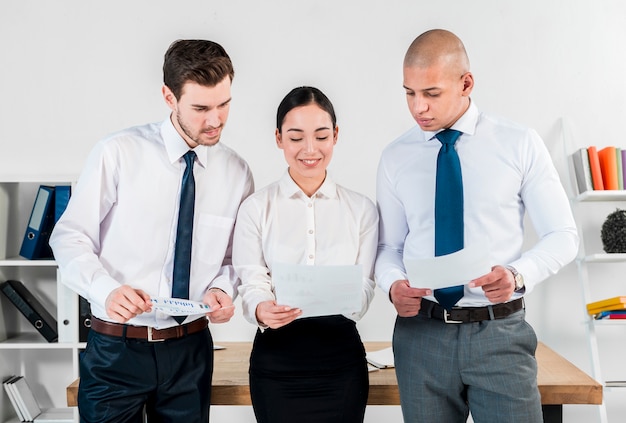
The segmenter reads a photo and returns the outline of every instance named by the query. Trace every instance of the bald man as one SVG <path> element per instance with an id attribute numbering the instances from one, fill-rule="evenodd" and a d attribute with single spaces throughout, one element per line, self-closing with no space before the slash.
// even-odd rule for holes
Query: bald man
<path id="1" fill-rule="evenodd" d="M 568 200 L 544 143 L 535 131 L 507 120 L 482 113 L 471 98 L 474 82 L 465 48 L 460 39 L 451 32 L 437 29 L 423 33 L 414 40 L 406 53 L 403 70 L 405 92 L 409 110 L 417 124 L 386 147 L 381 156 L 377 178 L 377 200 L 380 213 L 380 236 L 376 272 L 377 284 L 387 293 L 397 312 L 393 343 L 402 410 L 405 422 L 466 422 L 470 411 L 475 422 L 542 422 L 542 415 L 534 354 L 537 343 L 535 332 L 525 320 L 524 297 L 537 285 L 575 258 L 579 240 Z M 447 128 L 458 131 L 458 137 L 452 148 L 457 155 L 461 170 L 462 191 L 461 227 L 453 236 L 445 235 L 443 243 L 461 233 L 461 248 L 470 248 L 481 253 L 488 261 L 484 276 L 470 275 L 452 284 L 459 285 L 460 298 L 447 305 L 429 283 L 411 284 L 404 264 L 405 260 L 430 259 L 440 255 L 435 244 L 435 201 L 438 155 L 443 143 L 438 139 Z M 527 211 L 539 240 L 535 245 L 523 252 L 524 231 L 523 220 Z M 452 183 L 439 181 L 448 196 Z"/>

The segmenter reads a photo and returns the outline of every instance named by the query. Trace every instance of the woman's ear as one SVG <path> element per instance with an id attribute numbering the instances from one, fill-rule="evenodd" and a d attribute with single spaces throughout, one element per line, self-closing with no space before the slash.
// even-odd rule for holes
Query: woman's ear
<path id="1" fill-rule="evenodd" d="M 336 125 L 333 131 L 333 145 L 336 145 L 338 138 L 339 127 Z"/>
<path id="2" fill-rule="evenodd" d="M 276 129 L 275 132 L 276 143 L 278 148 L 281 149 L 283 149 L 282 139 L 282 135 L 279 130 L 280 129 Z"/>

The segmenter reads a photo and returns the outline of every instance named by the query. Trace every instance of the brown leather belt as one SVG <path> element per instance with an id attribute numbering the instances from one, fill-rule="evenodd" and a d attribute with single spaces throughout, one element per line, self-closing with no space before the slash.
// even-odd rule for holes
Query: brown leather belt
<path id="1" fill-rule="evenodd" d="M 137 326 L 107 322 L 94 317 L 91 323 L 91 329 L 98 333 L 111 336 L 145 340 L 149 342 L 165 341 L 166 340 L 179 338 L 207 329 L 208 325 L 207 319 L 203 317 L 187 324 L 175 326 L 163 329 L 157 329 L 146 326 Z"/>
<path id="2" fill-rule="evenodd" d="M 509 302 L 481 307 L 455 307 L 448 311 L 435 302 L 423 298 L 421 301 L 420 315 L 430 318 L 441 320 L 447 323 L 469 323 L 500 319 L 504 318 L 524 308 L 524 301 L 522 297 Z"/>

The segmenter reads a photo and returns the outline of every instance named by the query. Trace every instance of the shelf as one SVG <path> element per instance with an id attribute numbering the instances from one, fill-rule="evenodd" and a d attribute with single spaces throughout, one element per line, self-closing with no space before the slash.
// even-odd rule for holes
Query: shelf
<path id="1" fill-rule="evenodd" d="M 0 350 L 17 349 L 44 349 L 48 350 L 53 349 L 67 349 L 84 348 L 87 343 L 62 343 L 54 342 L 52 343 L 48 342 L 38 333 L 30 332 L 32 333 L 22 333 L 17 336 L 9 338 L 4 341 L 0 342 Z"/>
<path id="2" fill-rule="evenodd" d="M 619 262 L 626 261 L 626 253 L 597 253 L 595 254 L 591 254 L 579 259 L 580 260 L 589 263 L 606 263 Z"/>
<path id="3" fill-rule="evenodd" d="M 0 183 L 28 183 L 39 184 L 43 183 L 52 185 L 55 184 L 65 184 L 77 180 L 77 175 L 63 174 L 37 175 L 36 172 L 30 172 L 27 174 L 0 174 Z"/>
<path id="4" fill-rule="evenodd" d="M 599 202 L 622 201 L 626 201 L 626 190 L 599 190 L 597 191 L 586 191 L 578 195 L 574 200 L 578 202 Z"/>
<path id="5" fill-rule="evenodd" d="M 615 325 L 617 326 L 622 325 L 626 325 L 626 319 L 601 319 L 595 320 L 597 319 L 592 319 L 595 325 L 604 326 L 611 326 Z"/>
<path id="6" fill-rule="evenodd" d="M 0 267 L 56 267 L 57 265 L 55 260 L 53 259 L 29 260 L 22 257 L 13 257 L 11 258 L 0 259 Z"/>

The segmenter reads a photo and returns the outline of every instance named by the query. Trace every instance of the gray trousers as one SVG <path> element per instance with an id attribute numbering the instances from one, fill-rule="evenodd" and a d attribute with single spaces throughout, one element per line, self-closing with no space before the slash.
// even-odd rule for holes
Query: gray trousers
<path id="1" fill-rule="evenodd" d="M 447 324 L 442 321 L 421 316 L 407 318 L 397 317 L 393 338 L 393 348 L 403 416 L 406 423 L 459 423 L 467 421 L 470 410 L 475 423 L 538 423 L 543 422 L 540 397 L 537 385 L 537 367 L 534 355 L 537 344 L 535 332 L 525 320 L 525 311 L 521 310 L 504 319 L 462 324 Z"/>

